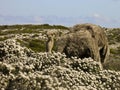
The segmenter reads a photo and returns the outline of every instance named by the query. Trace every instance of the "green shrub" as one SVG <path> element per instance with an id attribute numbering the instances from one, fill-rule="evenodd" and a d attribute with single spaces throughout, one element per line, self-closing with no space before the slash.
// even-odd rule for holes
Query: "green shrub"
<path id="1" fill-rule="evenodd" d="M 113 54 L 117 54 L 117 50 L 115 49 L 110 49 L 110 53 Z"/>
<path id="2" fill-rule="evenodd" d="M 26 47 L 31 49 L 32 50 L 36 52 L 45 52 L 45 41 L 43 40 L 34 39 L 32 40 L 28 39 L 24 39 L 22 40 L 18 40 L 18 42 L 20 42 L 22 46 L 26 46 Z"/>
<path id="3" fill-rule="evenodd" d="M 29 48 L 31 48 L 33 51 L 38 52 L 44 52 L 45 50 L 45 42 L 41 40 L 36 40 L 38 39 L 34 40 L 31 40 L 29 43 L 28 49 Z"/>
<path id="4" fill-rule="evenodd" d="M 110 53 L 112 54 L 119 55 L 120 53 L 120 47 L 116 48 L 118 49 L 110 49 Z"/>
<path id="5" fill-rule="evenodd" d="M 0 37 L 0 41 L 3 41 L 9 38 L 6 37 L 2 38 L 3 37 Z"/>
<path id="6" fill-rule="evenodd" d="M 111 30 L 109 30 L 107 31 L 107 35 L 109 43 L 110 44 L 115 44 L 115 42 L 120 42 L 120 33 L 119 35 L 120 31 L 120 28 L 115 28 Z"/>
<path id="7" fill-rule="evenodd" d="M 1 35 L 14 34 L 18 34 L 27 33 L 31 33 L 29 34 L 34 33 L 39 33 L 39 30 L 26 29 L 24 30 L 10 30 L 2 32 L 0 32 L 0 36 Z"/>
<path id="8" fill-rule="evenodd" d="M 25 25 L 2 25 L 0 26 L 0 30 L 9 29 L 23 29 L 21 28 L 30 29 L 68 29 L 70 28 L 60 25 L 52 25 L 46 24 L 36 25 L 29 24 Z"/>
<path id="9" fill-rule="evenodd" d="M 108 70 L 108 69 L 111 70 L 120 71 L 120 60 L 116 59 L 117 60 L 113 59 L 115 60 L 110 60 L 110 61 L 104 64 L 104 68 Z"/>

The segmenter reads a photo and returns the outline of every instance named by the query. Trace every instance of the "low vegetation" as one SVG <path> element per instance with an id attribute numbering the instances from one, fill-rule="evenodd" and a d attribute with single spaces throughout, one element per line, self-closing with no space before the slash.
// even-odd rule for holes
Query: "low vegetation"
<path id="1" fill-rule="evenodd" d="M 106 33 L 108 38 L 110 50 L 110 53 L 109 60 L 106 62 L 105 67 L 107 69 L 113 70 L 120 71 L 120 28 L 114 28 L 112 29 L 106 29 Z"/>
<path id="2" fill-rule="evenodd" d="M 120 30 L 119 28 L 113 29 L 108 29 L 107 28 L 106 33 L 108 37 L 110 48 L 110 55 L 109 59 L 105 64 L 104 66 L 105 70 L 100 70 L 99 63 L 95 62 L 93 59 L 89 58 L 81 59 L 77 59 L 76 57 L 68 58 L 67 59 L 65 55 L 58 52 L 53 52 L 52 54 L 48 53 L 45 52 L 45 50 L 46 46 L 45 46 L 47 38 L 45 34 L 46 30 L 52 30 L 56 29 L 64 30 L 62 29 L 68 30 L 68 28 L 63 26 L 55 25 L 51 25 L 46 24 L 42 25 L 9 25 L 0 26 L 0 89 L 3 90 L 16 90 L 14 89 L 23 90 L 80 90 L 78 89 L 85 90 L 119 90 L 120 88 Z M 53 50 L 55 51 L 57 46 L 55 46 Z"/>
<path id="3" fill-rule="evenodd" d="M 14 89 L 23 90 L 71 90 L 119 90 L 120 88 L 120 72 L 117 72 L 109 70 L 100 70 L 100 66 L 99 63 L 90 58 L 78 59 L 75 57 L 70 58 L 66 58 L 66 55 L 59 53 L 52 53 L 52 54 L 44 52 L 36 53 L 29 49 L 25 47 L 20 46 L 20 43 L 13 39 L 10 39 L 0 42 L 0 88 L 3 90 L 16 90 Z"/>
<path id="4" fill-rule="evenodd" d="M 31 25 L 2 25 L 0 26 L 0 30 L 9 29 L 26 29 L 24 28 L 31 29 L 68 29 L 70 28 L 60 25 L 53 25 L 45 24 L 39 25 L 35 25 L 29 24 Z"/>
<path id="5" fill-rule="evenodd" d="M 44 40 L 34 39 L 27 39 L 19 40 L 18 38 L 18 42 L 20 42 L 22 46 L 24 46 L 34 51 L 35 52 L 45 52 L 45 48 L 47 48 L 45 46 L 46 44 Z"/>
<path id="6" fill-rule="evenodd" d="M 120 28 L 115 28 L 111 29 L 107 29 L 107 34 L 110 46 L 112 44 L 120 43 Z"/>

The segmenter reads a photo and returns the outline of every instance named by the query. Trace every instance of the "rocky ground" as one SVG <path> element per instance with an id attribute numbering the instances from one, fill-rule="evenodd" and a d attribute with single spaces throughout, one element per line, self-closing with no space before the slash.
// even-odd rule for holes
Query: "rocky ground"
<path id="1" fill-rule="evenodd" d="M 47 38 L 45 32 L 49 29 L 31 31 L 32 33 L 29 32 L 21 29 L 20 28 L 21 32 L 15 32 L 19 29 L 1 29 L 0 32 L 0 89 L 3 90 L 120 90 L 120 61 L 120 55 L 119 57 L 120 51 L 120 37 L 120 29 L 106 29 L 106 32 L 108 37 L 110 48 L 110 58 L 106 64 L 104 66 L 105 70 L 100 70 L 100 68 L 99 63 L 95 62 L 93 59 L 89 58 L 82 59 L 78 59 L 75 57 L 71 58 L 66 58 L 66 56 L 65 55 L 58 52 L 53 52 L 52 54 L 48 53 L 45 52 L 45 42 Z M 62 31 L 66 32 L 69 30 L 64 30 Z M 55 46 L 54 49 L 55 51 Z"/>

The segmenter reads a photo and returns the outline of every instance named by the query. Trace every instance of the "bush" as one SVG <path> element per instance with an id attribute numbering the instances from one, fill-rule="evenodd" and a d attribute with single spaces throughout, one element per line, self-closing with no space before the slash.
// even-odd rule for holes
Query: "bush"
<path id="1" fill-rule="evenodd" d="M 35 52 L 45 52 L 46 48 L 45 43 L 47 43 L 43 40 L 36 39 L 32 39 L 32 40 L 24 38 L 23 40 L 19 40 L 19 39 L 16 41 L 20 42 L 21 45 L 26 47 L 34 51 Z"/>
<path id="2" fill-rule="evenodd" d="M 118 49 L 110 49 L 110 53 L 113 54 L 119 54 L 120 53 Z"/>
<path id="3" fill-rule="evenodd" d="M 115 44 L 116 42 L 120 42 L 120 33 L 119 35 L 120 31 L 120 28 L 115 28 L 111 30 L 109 30 L 107 31 L 107 35 L 109 43 L 110 44 Z"/>
<path id="4" fill-rule="evenodd" d="M 45 41 L 41 40 L 36 40 L 38 39 L 34 40 L 31 40 L 29 43 L 28 48 L 31 48 L 33 51 L 38 52 L 45 52 Z"/>
<path id="5" fill-rule="evenodd" d="M 26 25 L 2 25 L 0 26 L 0 30 L 9 29 L 23 29 L 21 28 L 30 29 L 28 30 L 33 29 L 68 29 L 70 28 L 60 25 L 51 25 L 47 24 L 35 25 L 30 24 Z"/>
<path id="6" fill-rule="evenodd" d="M 117 59 L 113 58 L 115 59 L 108 61 L 109 62 L 105 63 L 104 68 L 108 70 L 108 69 L 111 70 L 120 71 L 120 62 L 119 64 L 120 60 L 120 59 Z"/>
<path id="7" fill-rule="evenodd" d="M 71 90 L 82 90 L 80 89 L 87 90 L 119 90 L 120 88 L 120 72 L 117 72 L 109 70 L 100 70 L 100 68 L 99 63 L 90 58 L 78 59 L 75 57 L 70 58 L 66 58 L 66 55 L 59 53 L 45 53 L 47 52 L 41 53 L 36 53 L 32 51 L 27 48 L 20 46 L 20 44 L 15 41 L 10 39 L 11 40 L 7 40 L 0 42 L 0 52 L 1 50 L 7 53 L 1 57 L 0 58 L 6 58 L 1 61 L 0 62 L 0 88 L 4 90 L 16 90 L 14 89 L 23 90 Z M 18 53 L 14 53 L 12 52 L 17 52 Z M 9 48 L 12 47 L 11 49 Z"/>

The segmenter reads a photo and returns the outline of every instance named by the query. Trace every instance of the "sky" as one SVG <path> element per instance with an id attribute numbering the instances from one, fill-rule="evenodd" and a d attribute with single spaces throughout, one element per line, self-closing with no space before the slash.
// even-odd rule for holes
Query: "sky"
<path id="1" fill-rule="evenodd" d="M 91 23 L 103 26 L 104 27 L 120 28 L 120 0 L 0 0 L 0 25 L 17 24 L 47 24 L 45 23 L 52 24 L 63 25 L 68 26 L 72 26 L 76 24 L 89 23 Z"/>

